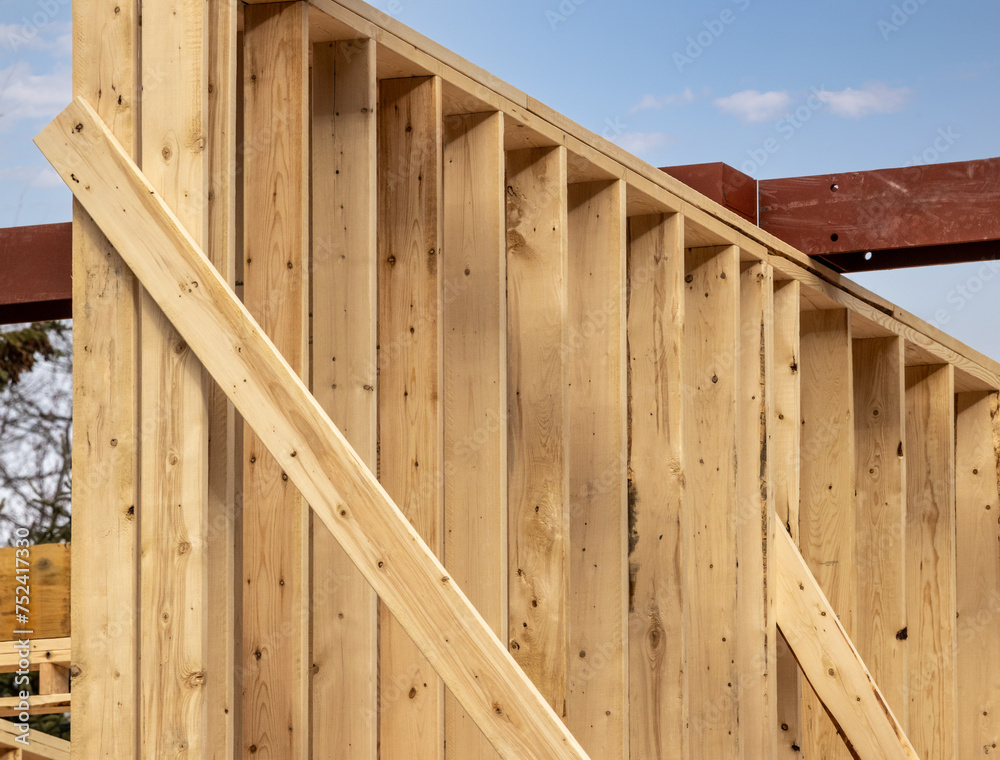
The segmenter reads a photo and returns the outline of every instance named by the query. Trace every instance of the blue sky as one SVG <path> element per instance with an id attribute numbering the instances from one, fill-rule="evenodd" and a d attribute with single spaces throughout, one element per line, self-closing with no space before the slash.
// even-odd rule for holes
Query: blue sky
<path id="1" fill-rule="evenodd" d="M 724 161 L 759 179 L 953 161 L 1000 156 L 1000 51 L 997 47 L 1000 7 L 996 0 L 848 0 L 821 3 L 798 0 L 718 0 L 692 3 L 595 0 L 378 0 L 377 7 L 655 165 Z M 70 198 L 29 140 L 68 100 L 70 92 L 70 0 L 3 0 L 0 4 L 0 226 L 61 221 L 70 218 Z M 1000 268 L 963 265 L 854 276 L 863 284 L 990 355 L 1000 357 Z M 760 149 L 772 137 L 779 150 L 763 155 Z"/>

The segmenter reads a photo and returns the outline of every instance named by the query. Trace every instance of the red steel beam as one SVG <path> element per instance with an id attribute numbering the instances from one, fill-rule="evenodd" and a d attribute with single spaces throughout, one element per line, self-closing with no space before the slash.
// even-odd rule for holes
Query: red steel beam
<path id="1" fill-rule="evenodd" d="M 67 318 L 71 317 L 72 271 L 72 223 L 61 223 L 0 229 L 0 324 L 5 324 Z"/>
<path id="2" fill-rule="evenodd" d="M 721 162 L 668 167 L 662 170 L 750 221 L 759 225 L 788 243 L 844 272 L 1000 259 L 1000 157 L 982 160 L 895 169 L 759 181 Z M 68 223 L 0 229 L 0 324 L 67 318 L 71 317 L 72 225 Z"/>
<path id="3" fill-rule="evenodd" d="M 1000 158 L 893 169 L 759 181 L 759 226 L 807 254 L 818 257 L 842 271 L 857 271 L 1000 259 Z"/>
<path id="4" fill-rule="evenodd" d="M 722 162 L 709 163 L 664 167 L 661 170 L 736 213 L 748 221 L 757 224 L 757 180 Z"/>

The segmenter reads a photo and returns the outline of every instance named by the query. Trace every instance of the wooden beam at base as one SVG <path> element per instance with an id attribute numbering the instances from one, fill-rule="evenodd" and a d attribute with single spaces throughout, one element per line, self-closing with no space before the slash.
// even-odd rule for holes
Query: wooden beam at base
<path id="1" fill-rule="evenodd" d="M 777 622 L 805 675 L 842 734 L 850 754 L 856 760 L 918 760 L 918 756 L 864 664 L 832 607 L 788 534 L 778 530 L 775 555 L 777 588 L 776 593 Z"/>
<path id="2" fill-rule="evenodd" d="M 567 696 L 566 707 L 567 724 L 591 756 L 612 760 L 629 758 L 627 623 L 628 590 L 627 559 L 628 552 L 627 459 L 626 225 L 624 181 L 571 184 L 568 189 L 568 237 L 570 266 L 567 271 L 569 340 L 564 348 L 568 394 L 570 545 Z"/>
<path id="3" fill-rule="evenodd" d="M 678 214 L 633 217 L 629 220 L 628 325 L 630 411 L 629 482 L 629 689 L 630 745 L 633 756 L 641 758 L 685 758 L 685 663 L 683 617 L 682 548 L 680 526 L 684 477 L 682 468 L 683 374 L 684 274 L 683 217 Z"/>
<path id="4" fill-rule="evenodd" d="M 0 719 L 0 749 L 20 750 L 22 760 L 70 760 L 70 742 L 34 729 L 29 729 L 26 733 L 19 730 L 23 724 Z M 26 745 L 17 738 L 26 736 L 28 741 Z"/>
<path id="5" fill-rule="evenodd" d="M 29 643 L 29 658 L 31 670 L 39 669 L 40 663 L 48 663 L 65 667 L 69 666 L 71 662 L 71 639 L 67 637 L 51 639 L 32 639 Z M 0 673 L 10 673 L 17 670 L 20 657 L 19 653 L 12 646 L 0 646 Z"/>
<path id="6" fill-rule="evenodd" d="M 63 179 L 123 250 L 132 269 L 155 298 L 244 417 L 253 424 L 277 460 L 339 541 L 504 759 L 577 760 L 588 757 L 530 682 L 343 437 L 294 372 L 84 99 L 77 99 L 36 138 L 36 143 Z"/>
<path id="7" fill-rule="evenodd" d="M 904 450 L 906 458 L 906 525 L 905 540 L 908 677 L 907 687 L 910 735 L 916 750 L 930 760 L 955 757 L 957 725 L 955 667 L 956 632 L 955 567 L 955 423 L 954 366 L 907 366 L 905 395 L 906 423 Z"/>
<path id="8" fill-rule="evenodd" d="M 444 443 L 445 555 L 446 567 L 502 642 L 508 639 L 507 389 L 506 238 L 503 116 L 496 112 L 447 117 L 445 121 L 444 170 L 444 249 L 450 253 L 443 259 Z M 446 696 L 446 757 L 458 760 L 491 760 L 497 754 L 450 691 Z"/>
<path id="9" fill-rule="evenodd" d="M 1000 399 L 996 393 L 963 393 L 956 396 L 956 547 L 957 627 L 956 672 L 958 688 L 958 729 L 956 751 L 959 758 L 972 758 L 994 752 L 1000 742 Z"/>
<path id="10" fill-rule="evenodd" d="M 309 71 L 308 6 L 302 2 L 249 6 L 245 12 L 244 55 L 244 112 L 245 144 L 253 147 L 244 151 L 244 302 L 291 368 L 302 377 L 308 377 L 309 116 Z M 243 706 L 242 753 L 288 760 L 309 760 L 310 577 L 309 572 L 309 511 L 281 463 L 272 456 L 254 426 L 246 423 L 243 452 Z"/>
<path id="11" fill-rule="evenodd" d="M 30 715 L 39 715 L 65 713 L 71 712 L 71 695 L 67 693 L 49 695 L 35 694 L 27 697 L 27 710 L 22 709 L 23 701 L 18 697 L 6 697 L 0 698 L 0 718 L 7 718 L 16 716 L 25 711 Z"/>
<path id="12" fill-rule="evenodd" d="M 376 42 L 370 40 L 313 44 L 312 89 L 312 313 L 313 317 L 312 376 L 313 394 L 370 469 L 377 468 L 377 381 L 376 125 L 377 85 L 375 77 Z M 377 596 L 329 531 L 314 516 L 311 608 L 337 612 L 330 619 L 314 617 L 312 637 L 312 739 L 314 760 L 324 760 L 337 747 L 340 760 L 376 760 L 378 739 L 378 691 Z"/>

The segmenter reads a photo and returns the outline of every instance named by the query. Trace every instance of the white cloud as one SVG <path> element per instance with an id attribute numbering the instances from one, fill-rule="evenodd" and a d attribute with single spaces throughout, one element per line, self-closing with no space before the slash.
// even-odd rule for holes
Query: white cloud
<path id="1" fill-rule="evenodd" d="M 892 113 L 901 110 L 908 101 L 912 91 L 908 88 L 891 88 L 882 83 L 875 82 L 865 85 L 860 91 L 849 87 L 840 91 L 818 90 L 818 97 L 829 106 L 832 113 L 846 118 L 860 118 L 871 114 Z"/>
<path id="2" fill-rule="evenodd" d="M 650 94 L 645 94 L 638 103 L 631 108 L 629 113 L 634 114 L 643 111 L 652 109 L 661 110 L 667 106 L 690 103 L 694 100 L 694 93 L 690 88 L 686 88 L 682 93 L 662 96 L 658 96 Z"/>
<path id="3" fill-rule="evenodd" d="M 48 23 L 41 27 L 25 26 L 18 24 L 10 24 L 0 23 L 0 50 L 7 50 L 16 53 L 22 51 L 42 51 L 56 55 L 70 56 L 72 49 L 72 39 L 70 23 Z"/>
<path id="4" fill-rule="evenodd" d="M 52 119 L 70 102 L 72 94 L 71 72 L 67 69 L 58 69 L 50 73 L 38 75 L 33 74 L 29 65 L 24 62 L 20 62 L 0 71 L 0 123 L 24 119 Z"/>
<path id="5" fill-rule="evenodd" d="M 674 136 L 664 132 L 624 132 L 613 137 L 612 141 L 631 153 L 641 157 L 647 152 L 660 148 L 666 147 L 675 141 Z"/>
<path id="6" fill-rule="evenodd" d="M 792 103 L 792 99 L 787 91 L 770 91 L 762 93 L 755 90 L 745 90 L 726 97 L 718 98 L 713 102 L 722 111 L 736 116 L 745 123 L 754 123 L 777 119 L 783 115 Z"/>

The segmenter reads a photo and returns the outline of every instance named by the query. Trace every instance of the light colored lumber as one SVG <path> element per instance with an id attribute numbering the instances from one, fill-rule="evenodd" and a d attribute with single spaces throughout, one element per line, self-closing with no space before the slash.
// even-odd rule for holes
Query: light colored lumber
<path id="1" fill-rule="evenodd" d="M 703 248 L 688 250 L 686 260 L 685 313 L 683 359 L 685 402 L 683 449 L 685 481 L 684 508 L 681 516 L 684 599 L 689 716 L 685 723 L 688 747 L 708 757 L 740 758 L 740 731 L 734 731 L 740 710 L 739 641 L 737 543 L 738 495 L 737 462 L 738 393 L 740 372 L 739 307 L 740 285 L 739 248 L 731 246 L 719 249 Z"/>
<path id="2" fill-rule="evenodd" d="M 850 312 L 844 310 L 802 312 L 801 317 L 800 356 L 801 410 L 801 478 L 799 546 L 802 554 L 849 635 L 854 633 L 857 598 L 855 498 L 854 409 Z M 816 697 L 809 689 L 803 689 L 803 757 L 848 758 L 847 751 Z"/>
<path id="3" fill-rule="evenodd" d="M 443 551 L 443 461 L 442 368 L 440 318 L 442 277 L 441 273 L 442 139 L 440 80 L 432 78 L 382 80 L 379 87 L 378 121 L 379 393 L 379 474 L 382 485 L 399 505 L 414 528 L 440 559 Z M 398 622 L 386 613 L 381 616 L 380 675 L 384 695 L 390 686 L 399 696 L 380 700 L 380 753 L 383 760 L 417 757 L 442 758 L 444 751 L 444 695 L 441 681 Z"/>
<path id="4" fill-rule="evenodd" d="M 957 719 L 955 669 L 956 630 L 955 565 L 955 450 L 954 367 L 945 365 L 907 367 L 905 396 L 906 422 L 904 449 L 906 460 L 906 517 L 905 540 L 909 723 L 911 739 L 916 750 L 925 758 L 955 758 Z"/>
<path id="5" fill-rule="evenodd" d="M 924 363 L 951 363 L 960 371 L 969 389 L 994 389 L 1000 384 L 997 363 L 986 358 L 930 325 L 905 312 L 844 278 L 826 271 L 819 265 L 805 269 L 780 255 L 773 255 L 770 259 L 775 268 L 783 277 L 796 279 L 801 283 L 804 302 L 807 294 L 846 309 L 888 333 L 905 339 L 907 352 L 924 357 L 920 362 L 909 360 L 907 364 Z"/>
<path id="6" fill-rule="evenodd" d="M 568 247 L 565 148 L 557 147 L 512 151 L 507 153 L 507 249 L 509 449 L 509 620 L 511 653 L 557 713 L 565 714 L 568 658 L 567 635 L 569 552 L 569 519 L 567 449 L 567 405 L 565 365 Z"/>
<path id="7" fill-rule="evenodd" d="M 304 3 L 280 3 L 246 8 L 244 38 L 244 126 L 245 130 L 244 169 L 245 204 L 244 263 L 244 303 L 287 362 L 300 376 L 307 377 L 309 166 L 308 25 Z M 283 466 L 269 453 L 257 429 L 246 425 L 243 452 L 243 727 L 243 748 L 255 747 L 257 756 L 304 760 L 309 756 L 309 512 Z"/>
<path id="8" fill-rule="evenodd" d="M 71 545 L 67 543 L 3 547 L 0 551 L 0 575 L 8 592 L 7 603 L 0 610 L 0 642 L 22 639 L 26 634 L 14 634 L 15 630 L 31 629 L 30 638 L 57 638 L 70 636 L 71 610 L 70 597 L 71 575 Z M 29 625 L 23 625 L 16 620 L 15 595 L 29 597 Z M 20 588 L 19 575 L 27 581 L 27 594 Z"/>
<path id="9" fill-rule="evenodd" d="M 853 348 L 857 512 L 858 609 L 854 642 L 878 684 L 889 705 L 907 729 L 906 678 L 906 614 L 904 538 L 906 477 L 904 452 L 905 426 L 903 341 L 898 337 L 854 340 Z"/>
<path id="10" fill-rule="evenodd" d="M 76 710 L 73 757 L 82 760 L 102 759 L 135 760 L 139 757 L 138 738 L 139 639 L 137 634 L 139 570 L 138 506 L 139 469 L 138 288 L 131 272 L 84 209 L 75 201 L 73 215 L 73 483 L 73 531 L 78 550 L 73 555 L 71 628 L 77 632 L 74 647 Z M 74 96 L 87 99 L 130 157 L 139 158 L 139 3 L 116 0 L 91 0 L 72 4 Z"/>
<path id="11" fill-rule="evenodd" d="M 30 715 L 39 715 L 71 712 L 71 695 L 67 693 L 49 695 L 33 694 L 27 697 L 28 708 L 26 712 Z M 24 711 L 21 706 L 23 701 L 17 696 L 0 698 L 0 718 L 7 718 L 17 716 Z"/>
<path id="12" fill-rule="evenodd" d="M 894 331 L 933 353 L 938 361 L 955 363 L 981 388 L 1000 389 L 1000 364 L 835 272 L 672 177 L 574 122 L 361 0 L 310 0 L 315 11 L 330 18 L 339 35 L 374 37 L 410 74 L 435 74 L 464 95 L 484 105 L 503 111 L 512 124 L 519 123 L 544 136 L 547 145 L 564 145 L 571 154 L 595 166 L 604 176 L 622 178 L 658 206 L 634 213 L 682 211 L 690 224 L 708 233 L 700 243 L 689 238 L 690 245 L 738 244 L 756 258 L 767 259 L 784 278 L 798 279 L 810 287 L 829 288 L 891 327 Z"/>
<path id="13" fill-rule="evenodd" d="M 766 261 L 743 264 L 740 276 L 740 306 L 738 412 L 738 513 L 736 522 L 737 588 L 737 675 L 739 686 L 739 723 L 741 751 L 745 758 L 773 758 L 777 748 L 777 663 L 774 589 L 769 559 L 775 539 L 773 466 L 771 451 L 773 421 L 774 321 L 773 269 Z"/>
<path id="14" fill-rule="evenodd" d="M 143 756 L 171 755 L 188 750 L 197 756 L 208 753 L 206 689 L 209 597 L 207 529 L 208 521 L 208 387 L 201 364 L 149 295 L 143 292 L 140 355 L 142 441 L 140 453 L 141 600 L 140 627 L 140 743 Z M 141 127 L 142 161 L 147 178 L 199 245 L 208 247 L 208 165 L 207 154 L 208 42 L 207 3 L 184 0 L 176 4 L 156 3 L 143 8 L 142 46 L 143 94 Z"/>
<path id="15" fill-rule="evenodd" d="M 682 465 L 683 375 L 684 274 L 683 217 L 676 215 L 631 217 L 627 316 L 630 383 L 629 510 L 629 686 L 630 748 L 636 758 L 683 758 L 684 754 L 684 651 L 682 566 L 680 523 L 684 484 Z"/>
<path id="16" fill-rule="evenodd" d="M 29 639 L 29 659 L 32 670 L 37 670 L 40 664 L 45 662 L 64 667 L 68 667 L 71 661 L 71 639 L 67 637 L 51 639 Z M 0 673 L 10 673 L 18 669 L 20 656 L 12 644 L 0 645 Z"/>
<path id="17" fill-rule="evenodd" d="M 206 375 L 209 397 L 207 570 L 210 581 L 208 589 L 208 663 L 217 676 L 208 679 L 206 690 L 208 713 L 208 742 L 213 760 L 232 760 L 239 751 L 240 739 L 239 706 L 242 685 L 237 665 L 241 660 L 239 626 L 242 595 L 239 563 L 241 525 L 239 521 L 237 490 L 242 491 L 242 478 L 236 467 L 239 456 L 235 412 L 225 393 Z M 208 86 L 206 143 L 208 174 L 208 256 L 230 287 L 235 287 L 237 226 L 242 224 L 236 213 L 237 163 L 237 142 L 236 127 L 238 104 L 242 102 L 237 96 L 237 19 L 241 5 L 234 2 L 209 2 L 208 7 Z"/>
<path id="18" fill-rule="evenodd" d="M 773 412 L 772 451 L 775 507 L 780 523 L 797 543 L 799 536 L 800 442 L 801 431 L 800 348 L 800 283 L 790 280 L 774 284 L 774 339 Z"/>
<path id="19" fill-rule="evenodd" d="M 68 667 L 47 662 L 40 662 L 38 666 L 39 672 L 39 694 L 57 694 L 68 693 L 70 688 L 70 675 Z"/>
<path id="20" fill-rule="evenodd" d="M 70 756 L 70 742 L 34 729 L 29 729 L 25 734 L 19 729 L 22 724 L 0 719 L 0 748 L 21 750 L 23 760 L 68 760 Z M 16 739 L 27 736 L 27 744 Z"/>
<path id="21" fill-rule="evenodd" d="M 568 339 L 564 351 L 569 405 L 570 571 L 569 582 L 567 724 L 590 755 L 611 760 L 629 757 L 627 622 L 628 602 L 627 395 L 625 186 L 621 180 L 572 184 L 568 188 L 568 223 L 569 265 L 567 273 L 568 307 Z"/>
<path id="22" fill-rule="evenodd" d="M 370 469 L 375 470 L 377 459 L 376 123 L 375 42 L 358 40 L 314 45 L 312 73 L 312 234 L 313 394 Z M 312 648 L 312 729 L 313 759 L 326 760 L 334 750 L 345 760 L 375 760 L 377 753 L 377 597 L 332 535 L 314 518 L 313 531 L 312 608 L 336 612 L 314 621 Z"/>
<path id="23" fill-rule="evenodd" d="M 777 516 L 777 529 L 785 529 L 797 543 L 799 534 L 801 399 L 799 366 L 800 350 L 800 283 L 794 279 L 774 284 L 774 351 L 772 385 L 773 414 L 771 419 L 772 431 L 769 453 L 774 490 L 774 506 Z M 801 757 L 801 680 L 798 666 L 779 631 L 776 646 L 776 721 L 779 729 L 776 753 L 778 760 L 790 760 Z"/>
<path id="24" fill-rule="evenodd" d="M 498 112 L 449 117 L 445 122 L 444 169 L 444 230 L 443 289 L 445 556 L 447 569 L 501 641 L 507 641 L 507 400 L 506 247 L 503 118 Z M 449 692 L 446 703 L 446 757 L 462 760 L 489 760 L 497 755 L 473 721 Z"/>
<path id="25" fill-rule="evenodd" d="M 776 719 L 778 730 L 777 746 L 775 757 L 779 760 L 790 760 L 802 758 L 802 690 L 801 671 L 783 635 L 779 629 L 776 642 L 777 684 Z"/>
<path id="26" fill-rule="evenodd" d="M 857 760 L 917 760 L 918 756 L 861 658 L 833 608 L 789 536 L 779 530 L 774 555 L 776 566 L 776 607 L 779 626 L 807 678 L 851 747 L 849 754 Z"/>
<path id="27" fill-rule="evenodd" d="M 498 640 L 317 403 L 296 374 L 228 287 L 85 100 L 76 100 L 35 138 L 38 146 L 114 241 L 123 244 L 131 267 L 245 418 L 254 425 L 274 456 L 418 645 L 455 695 L 505 759 L 581 760 L 587 756 Z M 141 250 L 127 243 L 142 239 Z"/>
<path id="28" fill-rule="evenodd" d="M 959 758 L 973 758 L 993 753 L 1000 742 L 1000 627 L 997 623 L 1000 612 L 1000 397 L 995 393 L 961 393 L 956 398 L 956 587 L 957 636 L 956 671 L 958 690 L 958 724 L 956 754 Z"/>

